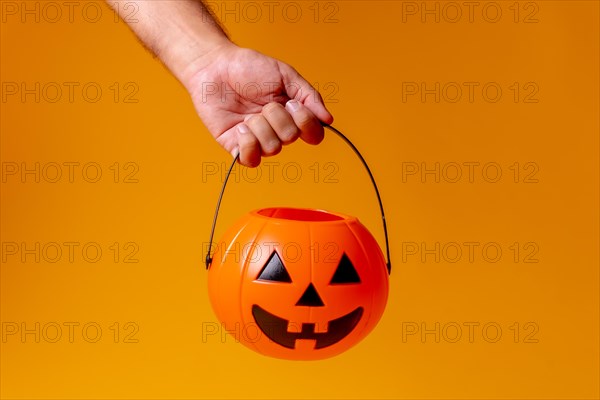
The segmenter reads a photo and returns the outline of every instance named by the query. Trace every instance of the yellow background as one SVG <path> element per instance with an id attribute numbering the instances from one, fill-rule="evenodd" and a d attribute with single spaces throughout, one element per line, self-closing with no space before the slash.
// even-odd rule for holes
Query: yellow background
<path id="1" fill-rule="evenodd" d="M 598 69 L 599 7 L 597 1 L 544 1 L 515 3 L 511 1 L 496 2 L 503 14 L 497 23 L 481 16 L 485 5 L 490 19 L 496 6 L 482 1 L 469 22 L 465 6 L 459 22 L 445 2 L 353 1 L 319 2 L 297 2 L 302 18 L 281 14 L 286 2 L 279 2 L 271 23 L 266 13 L 257 22 L 244 2 L 227 2 L 233 14 L 221 15 L 233 40 L 290 63 L 312 82 L 320 86 L 339 128 L 348 135 L 367 158 L 379 183 L 388 216 L 393 267 L 388 308 L 374 332 L 355 348 L 333 359 L 316 362 L 290 362 L 263 357 L 219 334 L 206 337 L 207 328 L 216 324 L 207 296 L 203 255 L 221 179 L 206 172 L 231 160 L 204 129 L 184 89 L 143 47 L 103 3 L 98 23 L 87 22 L 80 13 L 87 2 L 78 2 L 73 23 L 65 16 L 57 22 L 3 13 L 0 29 L 1 81 L 21 84 L 79 82 L 73 103 L 65 94 L 54 104 L 46 97 L 11 95 L 1 101 L 1 156 L 4 167 L 39 164 L 49 174 L 52 163 L 79 162 L 72 184 L 65 175 L 56 183 L 5 173 L 1 188 L 3 261 L 1 265 L 1 316 L 3 330 L 40 325 L 40 343 L 33 334 L 6 335 L 1 342 L 0 391 L 3 398 L 599 398 L 598 266 Z M 271 161 L 301 167 L 302 178 L 295 183 L 278 168 L 271 183 L 264 175 L 255 183 L 244 176 L 227 191 L 216 236 L 247 210 L 274 205 L 311 206 L 357 215 L 382 244 L 383 239 L 374 197 L 367 178 L 353 154 L 337 139 L 329 135 L 321 147 L 291 146 Z M 443 87 L 450 82 L 497 83 L 504 92 L 499 102 L 488 102 L 477 88 L 472 102 L 465 97 L 453 104 L 448 93 L 435 103 L 432 95 L 402 97 L 407 82 Z M 33 248 L 37 241 L 49 251 L 48 243 L 78 242 L 72 263 L 65 252 L 56 263 L 6 253 L 11 242 Z M 448 182 L 450 167 L 479 162 L 472 183 L 464 176 L 456 183 Z M 100 164 L 103 177 L 95 184 L 83 180 L 80 166 L 92 162 Z M 465 250 L 464 242 L 479 243 L 472 263 L 464 252 L 458 262 L 450 262 L 453 243 Z M 437 184 L 433 175 L 403 175 L 403 167 L 447 168 Z M 93 81 L 104 90 L 98 103 L 86 102 L 79 89 Z M 80 251 L 85 243 L 97 243 L 104 253 L 97 263 L 86 262 Z M 480 171 L 485 163 L 498 163 L 503 175 L 497 183 L 488 183 Z M 81 327 L 92 322 L 102 329 L 102 337 L 92 344 L 82 336 Z M 489 242 L 504 252 L 497 263 L 484 258 L 480 251 Z M 416 243 L 432 250 L 440 243 L 440 257 L 407 251 Z M 410 328 L 434 329 L 438 323 L 440 336 L 407 333 Z M 433 15 L 420 15 L 420 7 L 436 8 L 441 11 L 439 24 Z M 337 184 L 323 179 L 333 161 Z M 21 7 L 44 7 L 46 2 L 11 2 Z M 52 342 L 54 324 L 62 325 L 62 337 Z M 518 103 L 509 87 L 517 81 L 521 91 Z M 132 88 L 138 88 L 133 104 L 123 101 Z M 122 262 L 137 245 L 136 263 Z M 78 323 L 70 343 L 66 323 Z M 136 165 L 135 183 L 122 182 Z M 116 242 L 121 249 L 116 263 L 110 246 Z M 538 90 L 529 104 L 522 97 L 534 88 Z M 110 86 L 117 82 L 120 90 L 116 103 Z M 455 326 L 462 326 L 462 336 L 453 343 Z M 492 344 L 495 325 L 503 330 L 498 340 Z M 113 163 L 119 163 L 118 183 L 114 183 Z M 535 182 L 522 182 L 536 167 Z M 519 162 L 517 184 L 510 166 Z M 467 324 L 477 327 L 471 343 Z M 492 326 L 484 338 L 481 327 Z M 418 6 L 417 15 L 405 13 Z M 120 334 L 115 344 L 115 322 Z"/>

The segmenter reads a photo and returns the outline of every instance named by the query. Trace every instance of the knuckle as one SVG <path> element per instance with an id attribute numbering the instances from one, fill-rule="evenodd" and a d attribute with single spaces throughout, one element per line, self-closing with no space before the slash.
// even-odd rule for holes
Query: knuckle
<path id="1" fill-rule="evenodd" d="M 264 118 L 262 115 L 258 114 L 253 114 L 255 115 L 250 116 L 246 122 L 247 124 L 251 125 L 255 125 L 261 122 Z"/>
<path id="2" fill-rule="evenodd" d="M 280 137 L 284 143 L 288 143 L 294 140 L 299 136 L 300 132 L 300 130 L 294 125 L 287 125 L 280 133 Z"/>
<path id="3" fill-rule="evenodd" d="M 279 153 L 280 152 L 282 148 L 281 143 L 279 140 L 273 140 L 266 143 L 262 146 L 263 154 L 269 156 L 275 155 Z"/>
<path id="4" fill-rule="evenodd" d="M 258 139 L 255 135 L 254 131 L 250 131 L 250 132 L 239 139 L 239 145 L 243 147 L 251 147 L 256 145 Z"/>
<path id="5" fill-rule="evenodd" d="M 258 144 L 256 140 L 251 140 L 239 143 L 240 152 L 242 156 L 249 157 L 249 155 L 255 152 L 258 146 Z"/>
<path id="6" fill-rule="evenodd" d="M 244 142 L 239 144 L 240 150 L 241 153 L 250 152 L 254 147 L 253 143 L 248 142 Z"/>
<path id="7" fill-rule="evenodd" d="M 263 108 L 262 113 L 265 115 L 269 115 L 269 116 L 282 110 L 283 106 L 281 104 L 274 102 L 273 102 L 266 104 Z"/>
<path id="8" fill-rule="evenodd" d="M 320 128 L 320 124 L 316 123 L 315 117 L 307 113 L 302 115 L 298 117 L 297 123 L 300 128 L 302 131 L 318 129 L 319 126 Z"/>
<path id="9" fill-rule="evenodd" d="M 258 166 L 260 164 L 261 158 L 259 154 L 258 153 L 257 155 L 255 151 L 242 151 L 242 153 L 240 157 L 240 160 L 241 164 L 251 168 L 254 167 Z"/>

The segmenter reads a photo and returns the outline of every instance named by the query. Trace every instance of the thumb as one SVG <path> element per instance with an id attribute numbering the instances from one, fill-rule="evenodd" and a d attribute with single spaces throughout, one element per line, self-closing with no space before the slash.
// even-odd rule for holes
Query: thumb
<path id="1" fill-rule="evenodd" d="M 283 77 L 283 81 L 285 85 L 287 95 L 290 99 L 294 99 L 300 102 L 306 107 L 322 122 L 330 125 L 334 119 L 332 115 L 327 109 L 320 93 L 305 80 L 295 69 L 285 63 L 281 70 Z"/>

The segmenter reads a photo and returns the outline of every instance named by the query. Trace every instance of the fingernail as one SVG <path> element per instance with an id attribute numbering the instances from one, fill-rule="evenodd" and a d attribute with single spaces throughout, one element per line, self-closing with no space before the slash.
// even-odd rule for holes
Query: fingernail
<path id="1" fill-rule="evenodd" d="M 290 100 L 286 103 L 286 107 L 289 111 L 294 112 L 295 112 L 300 108 L 300 104 L 295 100 Z"/>
<path id="2" fill-rule="evenodd" d="M 247 125 L 243 124 L 239 124 L 238 127 L 238 132 L 241 134 L 248 134 L 250 131 Z"/>

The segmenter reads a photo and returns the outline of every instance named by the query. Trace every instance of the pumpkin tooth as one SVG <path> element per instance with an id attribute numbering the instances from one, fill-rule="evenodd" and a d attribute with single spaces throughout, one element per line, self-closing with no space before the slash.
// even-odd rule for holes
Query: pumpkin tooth
<path id="1" fill-rule="evenodd" d="M 301 332 L 303 323 L 299 321 L 295 321 L 292 320 L 288 321 L 287 330 L 287 332 L 293 333 L 297 333 Z"/>
<path id="2" fill-rule="evenodd" d="M 320 322 L 316 323 L 315 322 L 315 327 L 314 329 L 315 333 L 326 333 L 328 330 L 328 322 Z"/>

